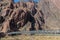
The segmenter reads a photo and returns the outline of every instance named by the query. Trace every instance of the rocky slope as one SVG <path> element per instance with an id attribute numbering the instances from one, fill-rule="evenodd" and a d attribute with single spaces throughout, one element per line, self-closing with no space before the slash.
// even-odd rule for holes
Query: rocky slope
<path id="1" fill-rule="evenodd" d="M 24 30 L 28 31 L 35 30 L 42 30 L 41 25 L 42 27 L 45 23 L 44 19 L 44 15 L 40 9 L 39 9 L 37 4 L 39 3 L 34 4 L 36 3 L 32 2 L 23 2 L 13 3 L 13 1 L 11 0 L 10 1 L 6 0 L 7 1 L 4 0 L 0 2 L 2 3 L 0 4 L 1 8 L 0 17 L 0 21 L 1 27 L 4 27 L 2 28 L 1 28 L 1 32 L 7 32 L 8 30 L 13 31 L 17 31 L 18 30 L 23 31 Z"/>
<path id="2" fill-rule="evenodd" d="M 60 28 L 60 23 L 59 25 L 60 21 L 60 13 L 59 9 L 60 11 L 58 3 L 57 4 L 56 0 L 51 1 L 53 0 L 39 0 L 41 1 L 35 4 L 34 2 L 22 2 L 14 3 L 13 0 L 8 0 L 10 1 L 6 0 L 7 1 L 4 0 L 0 2 L 0 10 L 1 8 L 0 12 L 1 10 L 0 15 L 0 22 L 1 28 L 1 32 L 7 32 L 8 30 L 13 31 L 17 31 L 18 30 L 22 31 L 27 30 L 25 31 L 38 30 L 59 30 Z"/>
<path id="3" fill-rule="evenodd" d="M 60 20 L 59 22 L 60 18 L 60 8 L 59 3 L 60 1 L 58 0 L 59 1 L 55 0 L 42 0 L 41 4 L 42 2 L 41 6 L 42 5 L 41 11 L 42 9 L 43 15 L 44 13 L 45 25 L 46 25 L 45 28 L 43 27 L 46 31 L 46 29 L 49 30 L 60 30 Z"/>

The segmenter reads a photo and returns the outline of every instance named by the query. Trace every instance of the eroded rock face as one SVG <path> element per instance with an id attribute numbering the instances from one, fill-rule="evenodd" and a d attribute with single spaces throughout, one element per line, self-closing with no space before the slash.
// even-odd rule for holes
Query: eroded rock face
<path id="1" fill-rule="evenodd" d="M 1 12 L 0 12 L 1 14 L 0 14 L 4 18 L 4 21 L 2 21 L 1 25 L 3 25 L 3 29 L 8 29 L 9 30 L 10 29 L 11 31 L 16 31 L 19 30 L 22 31 L 22 30 L 28 30 L 28 31 L 32 31 L 32 30 L 59 30 L 60 29 L 60 26 L 59 23 L 60 23 L 60 9 L 59 9 L 59 5 L 57 5 L 59 2 L 57 1 L 56 3 L 56 0 L 42 0 L 39 3 L 36 3 L 36 4 L 34 2 L 18 2 L 18 3 L 13 3 L 13 1 L 12 0 L 7 4 L 7 6 L 3 6 Z M 1 30 L 2 32 L 6 32 L 7 30 L 5 31 L 4 30 Z M 5 24 L 8 24 L 4 27 L 4 22 Z M 57 2 L 58 2 L 58 3 Z M 6 22 L 6 23 L 5 22 Z"/>
<path id="2" fill-rule="evenodd" d="M 44 15 L 41 10 L 37 10 L 40 8 L 36 7 L 37 4 L 35 4 L 32 2 L 23 2 L 13 3 L 13 1 L 11 0 L 10 1 L 7 5 L 8 6 L 2 6 L 4 7 L 1 11 L 1 15 L 4 19 L 4 21 L 0 24 L 4 26 L 3 27 L 1 31 L 1 32 L 5 32 L 4 33 L 8 31 L 8 30 L 12 31 L 16 31 L 21 30 L 19 31 L 26 30 L 30 31 L 35 30 L 42 30 L 42 29 L 41 25 L 42 27 L 45 23 L 44 19 Z M 28 28 L 27 26 L 28 24 Z M 30 25 L 29 26 L 29 24 L 30 24 Z M 6 29 L 7 29 L 7 30 L 6 31 Z"/>

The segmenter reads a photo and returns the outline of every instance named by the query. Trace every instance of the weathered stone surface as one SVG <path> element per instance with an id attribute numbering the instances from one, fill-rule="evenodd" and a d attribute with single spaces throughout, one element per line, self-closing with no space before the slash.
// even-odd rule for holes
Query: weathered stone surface
<path id="1" fill-rule="evenodd" d="M 10 31 L 17 31 L 20 30 L 21 32 L 22 30 L 26 30 L 26 31 L 32 31 L 32 30 L 42 30 L 42 27 L 41 26 L 43 26 L 45 23 L 43 15 L 44 16 L 41 10 L 38 10 L 40 8 L 36 7 L 36 5 L 38 6 L 37 4 L 34 4 L 34 2 L 18 2 L 18 3 L 13 3 L 13 1 L 11 0 L 10 1 L 7 1 L 8 4 L 6 4 L 5 6 L 1 6 L 2 7 L 1 14 L 0 14 L 4 18 L 4 21 L 0 24 L 3 25 L 2 27 L 4 28 L 1 30 L 1 32 L 4 32 L 4 33 L 7 32 L 9 29 Z M 28 27 L 26 27 L 28 25 Z M 4 3 L 2 4 L 3 5 Z M 4 2 L 2 1 L 2 2 Z M 6 30 L 7 29 L 7 30 Z"/>
<path id="2" fill-rule="evenodd" d="M 60 29 L 60 26 L 59 23 L 60 23 L 60 9 L 59 8 L 60 8 L 60 6 L 58 5 L 59 3 L 58 1 L 55 0 L 42 0 L 41 1 L 35 4 L 34 2 L 18 2 L 18 3 L 13 3 L 13 1 L 12 0 L 10 0 L 10 2 L 9 1 L 7 1 L 8 4 L 5 5 L 5 6 L 1 6 L 3 4 L 1 3 L 1 5 L 0 6 L 2 7 L 2 9 L 0 13 L 1 13 L 0 16 L 2 16 L 4 18 L 4 21 L 2 21 L 1 25 L 3 25 L 3 29 L 1 30 L 2 32 L 6 32 L 7 31 L 10 30 L 10 31 L 17 31 L 17 30 L 23 31 L 23 30 L 28 30 L 28 31 L 31 31 L 31 30 L 59 30 Z M 4 29 L 9 29 L 4 31 Z M 2 1 L 2 2 L 4 2 Z M 6 26 L 5 25 L 6 24 Z M 6 23 L 5 22 L 6 22 Z M 5 23 L 5 24 L 4 23 Z M 28 27 L 27 27 L 28 26 Z"/>

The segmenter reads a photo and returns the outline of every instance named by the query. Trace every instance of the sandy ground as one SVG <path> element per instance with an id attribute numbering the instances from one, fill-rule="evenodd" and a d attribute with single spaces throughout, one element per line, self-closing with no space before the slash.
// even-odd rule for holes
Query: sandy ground
<path id="1" fill-rule="evenodd" d="M 46 36 L 42 35 L 38 36 L 37 35 L 29 36 L 21 35 L 17 35 L 19 36 L 7 36 L 3 38 L 0 39 L 1 40 L 60 40 L 60 36 L 48 36 L 44 35 Z"/>

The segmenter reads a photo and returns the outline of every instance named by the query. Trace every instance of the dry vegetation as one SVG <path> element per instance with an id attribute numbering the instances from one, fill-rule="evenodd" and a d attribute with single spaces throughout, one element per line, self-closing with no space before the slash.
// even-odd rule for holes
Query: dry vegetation
<path id="1" fill-rule="evenodd" d="M 21 35 L 17 36 L 7 36 L 3 38 L 0 39 L 1 40 L 60 40 L 60 36 L 28 36 Z"/>

